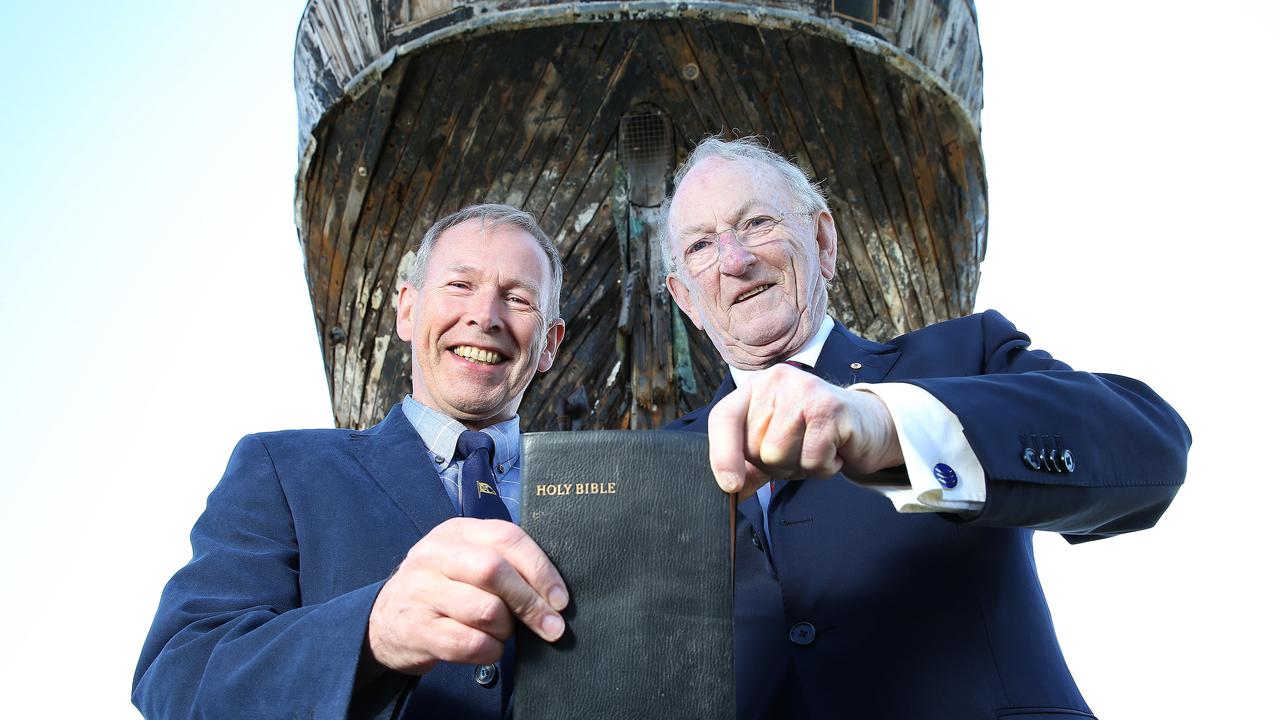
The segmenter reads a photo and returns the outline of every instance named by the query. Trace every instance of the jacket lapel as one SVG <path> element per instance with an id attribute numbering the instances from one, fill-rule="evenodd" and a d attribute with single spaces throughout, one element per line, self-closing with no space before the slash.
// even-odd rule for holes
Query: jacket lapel
<path id="1" fill-rule="evenodd" d="M 707 404 L 678 419 L 666 429 L 677 430 L 687 432 L 699 432 L 705 434 L 708 428 L 708 417 L 711 409 L 736 388 L 735 384 L 730 373 L 726 372 L 722 382 L 712 398 Z"/>
<path id="2" fill-rule="evenodd" d="M 815 373 L 829 383 L 843 387 L 859 382 L 871 383 L 880 382 L 890 370 L 900 355 L 899 348 L 870 341 L 853 334 L 837 321 L 823 348 L 815 367 Z"/>
<path id="3" fill-rule="evenodd" d="M 392 500 L 410 519 L 424 535 L 440 523 L 454 516 L 453 505 L 441 484 L 440 478 L 430 454 L 417 431 L 404 415 L 401 406 L 397 404 L 380 424 L 365 432 L 352 432 L 350 437 L 353 453 L 360 463 Z"/>

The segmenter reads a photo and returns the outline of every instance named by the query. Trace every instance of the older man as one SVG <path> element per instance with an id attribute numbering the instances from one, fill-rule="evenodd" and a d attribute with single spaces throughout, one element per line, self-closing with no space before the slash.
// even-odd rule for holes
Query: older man
<path id="1" fill-rule="evenodd" d="M 739 716 L 750 718 L 1072 718 L 1091 717 L 1060 652 L 1032 558 L 1031 529 L 1054 530 L 1076 543 L 1151 526 L 1169 504 L 1183 479 L 1190 436 L 1178 415 L 1143 384 L 1123 377 L 1081 373 L 1029 346 L 1029 339 L 995 311 L 945 322 L 882 344 L 855 336 L 827 315 L 827 283 L 836 272 L 837 230 L 825 200 L 801 170 L 755 142 L 710 139 L 699 145 L 677 175 L 666 223 L 672 268 L 666 284 L 679 306 L 718 348 L 730 371 L 711 404 L 675 422 L 674 428 L 708 432 L 716 479 L 727 492 L 742 492 L 737 557 L 736 637 Z"/>
<path id="2" fill-rule="evenodd" d="M 549 641 L 561 636 L 568 597 L 562 580 L 538 547 L 518 528 L 519 434 L 518 404 L 535 373 L 550 369 L 565 330 L 557 308 L 562 272 L 557 250 L 528 214 L 506 206 L 486 205 L 465 208 L 437 222 L 422 239 L 409 280 L 399 290 L 397 333 L 412 346 L 412 393 L 370 431 L 322 430 L 257 434 L 241 440 L 192 533 L 193 559 L 167 584 L 135 676 L 134 701 L 147 717 L 271 718 L 338 718 L 397 713 L 408 717 L 502 717 L 511 686 L 503 650 L 518 621 Z"/>

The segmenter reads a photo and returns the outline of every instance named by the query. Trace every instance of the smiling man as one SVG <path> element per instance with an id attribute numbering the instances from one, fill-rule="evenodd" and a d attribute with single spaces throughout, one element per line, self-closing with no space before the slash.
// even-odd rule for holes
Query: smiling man
<path id="1" fill-rule="evenodd" d="M 713 341 L 730 370 L 710 405 L 674 422 L 673 428 L 709 433 L 711 465 L 723 490 L 739 494 L 735 643 L 740 718 L 1070 718 L 1091 717 L 1060 651 L 1032 558 L 1031 529 L 1053 530 L 1074 543 L 1150 527 L 1160 517 L 1184 479 L 1190 435 L 1178 415 L 1143 383 L 1117 376 L 1077 372 L 1040 350 L 1030 350 L 1028 338 L 995 311 L 938 324 L 882 344 L 855 336 L 827 314 L 827 283 L 834 275 L 839 242 L 827 202 L 803 171 L 750 139 L 728 142 L 713 138 L 700 143 L 678 173 L 667 209 L 668 288 L 681 309 Z"/>
<path id="2" fill-rule="evenodd" d="M 565 330 L 558 309 L 562 270 L 556 249 L 529 214 L 500 204 L 468 207 L 438 221 L 424 236 L 397 305 L 397 334 L 411 345 L 413 392 L 370 431 L 320 430 L 256 434 L 241 440 L 191 535 L 193 558 L 166 586 L 135 676 L 133 701 L 147 717 L 279 718 L 412 717 L 502 718 L 511 689 L 509 642 L 518 621 L 549 641 L 560 637 L 568 598 L 563 582 L 540 549 L 511 520 L 519 517 L 519 403 L 533 376 L 551 367 Z"/>

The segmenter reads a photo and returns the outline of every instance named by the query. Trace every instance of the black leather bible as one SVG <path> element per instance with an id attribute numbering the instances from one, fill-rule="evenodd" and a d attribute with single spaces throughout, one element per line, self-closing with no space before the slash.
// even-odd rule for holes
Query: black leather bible
<path id="1" fill-rule="evenodd" d="M 732 523 L 735 511 L 730 497 L 718 489 L 710 469 L 705 435 L 663 431 L 583 431 L 530 433 L 523 435 L 521 525 L 552 560 L 567 584 L 571 600 L 565 612 L 566 632 L 557 643 L 546 643 L 521 625 L 517 639 L 513 714 L 515 720 L 582 718 L 734 718 Z"/>

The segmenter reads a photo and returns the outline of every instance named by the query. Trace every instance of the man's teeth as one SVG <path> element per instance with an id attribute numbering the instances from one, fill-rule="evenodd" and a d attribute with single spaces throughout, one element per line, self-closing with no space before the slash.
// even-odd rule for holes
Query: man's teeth
<path id="1" fill-rule="evenodd" d="M 500 361 L 501 357 L 498 353 L 470 346 L 459 346 L 452 349 L 453 353 L 461 357 L 477 362 L 487 364 L 493 364 Z"/>
<path id="2" fill-rule="evenodd" d="M 762 285 L 739 296 L 734 303 L 743 301 L 761 293 L 768 289 L 771 286 L 767 285 Z"/>

